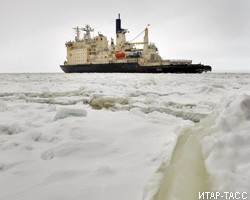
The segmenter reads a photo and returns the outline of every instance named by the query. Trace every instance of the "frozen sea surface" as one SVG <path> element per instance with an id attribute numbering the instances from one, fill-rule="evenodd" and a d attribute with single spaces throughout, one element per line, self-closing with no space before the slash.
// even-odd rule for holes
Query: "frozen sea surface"
<path id="1" fill-rule="evenodd" d="M 238 191 L 250 193 L 250 114 L 250 74 L 215 74 L 208 74 L 53 74 L 0 74 L 0 200 L 7 200 L 66 200 L 71 199 L 102 200 L 177 199 L 183 200 L 194 199 L 196 189 L 184 192 L 183 185 L 183 177 L 187 177 L 186 181 L 192 180 L 191 184 L 194 188 L 207 178 L 210 184 L 204 188 L 216 191 Z M 195 166 L 203 169 L 204 173 L 200 176 L 192 172 Z M 182 188 L 186 198 L 178 196 Z M 169 178 L 170 173 L 175 175 Z M 192 174 L 188 177 L 185 173 Z"/>

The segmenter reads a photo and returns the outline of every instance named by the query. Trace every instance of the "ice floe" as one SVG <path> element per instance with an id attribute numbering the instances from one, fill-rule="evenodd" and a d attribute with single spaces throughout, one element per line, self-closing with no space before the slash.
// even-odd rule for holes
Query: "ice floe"
<path id="1" fill-rule="evenodd" d="M 63 118 L 72 117 L 86 117 L 87 115 L 87 111 L 82 109 L 78 109 L 66 108 L 59 108 L 54 118 L 54 120 L 65 119 Z"/>
<path id="2" fill-rule="evenodd" d="M 209 179 L 211 185 L 202 187 L 208 189 L 222 191 L 228 189 L 235 191 L 239 189 L 249 190 L 249 104 L 250 78 L 249 74 L 201 74 L 197 75 L 177 74 L 62 74 L 0 74 L 0 189 L 0 199 L 9 200 L 23 199 L 28 200 L 79 199 L 106 200 L 151 199 L 161 193 L 165 195 L 161 182 L 165 169 L 169 167 L 174 170 L 169 181 L 173 184 L 169 193 L 170 197 L 181 193 L 177 188 L 182 186 L 182 195 L 188 190 L 184 188 L 186 182 L 191 187 L 189 196 L 185 196 L 185 200 L 190 199 L 200 181 Z M 204 172 L 200 179 L 194 176 L 197 172 Z M 187 173 L 193 181 L 182 180 Z M 194 154 L 201 158 L 196 160 Z M 173 163 L 171 159 L 178 161 Z"/>

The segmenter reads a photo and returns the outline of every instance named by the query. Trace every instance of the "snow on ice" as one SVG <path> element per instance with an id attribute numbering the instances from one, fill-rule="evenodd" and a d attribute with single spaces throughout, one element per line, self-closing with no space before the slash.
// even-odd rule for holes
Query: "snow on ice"
<path id="1" fill-rule="evenodd" d="M 87 199 L 97 200 L 162 199 L 172 198 L 191 179 L 189 191 L 183 189 L 182 193 L 186 196 L 185 200 L 194 199 L 194 193 L 200 184 L 206 189 L 216 191 L 246 191 L 250 193 L 250 162 L 249 157 L 250 129 L 249 125 L 250 101 L 250 74 L 196 74 L 192 75 L 180 74 L 45 74 L 0 74 L 0 199 L 7 200 L 26 199 L 24 200 Z M 200 165 L 204 173 L 199 178 L 193 169 Z M 165 180 L 170 172 L 174 173 L 171 179 Z M 208 185 L 201 184 L 206 180 L 210 180 Z M 178 181 L 182 176 L 182 184 Z M 186 176 L 186 172 L 193 172 Z"/>
<path id="2" fill-rule="evenodd" d="M 250 159 L 249 155 L 250 151 L 250 120 L 249 116 L 250 110 L 250 95 L 241 95 L 234 100 L 229 100 L 224 102 L 224 106 L 197 124 L 186 127 L 182 130 L 169 163 L 163 165 L 160 169 L 161 180 L 157 190 L 152 190 L 158 187 L 151 188 L 147 188 L 144 199 L 155 199 L 159 200 L 172 199 L 183 199 L 188 200 L 199 199 L 198 192 L 220 192 L 221 195 L 225 192 L 238 193 L 245 193 L 244 198 L 249 198 L 250 184 L 249 185 L 250 175 Z M 243 199 L 235 196 L 230 199 Z M 225 197 L 216 199 L 229 199 Z M 209 196 L 208 199 L 213 199 L 215 198 Z"/>
<path id="3" fill-rule="evenodd" d="M 210 174 L 214 184 L 214 186 L 217 190 L 225 192 L 225 191 L 238 192 L 248 192 L 249 196 L 247 197 L 250 198 L 250 155 L 250 95 L 241 95 L 235 100 L 220 114 L 216 120 L 215 128 L 215 133 L 207 136 L 204 138 L 203 145 L 204 154 L 206 155 L 206 165 L 208 173 Z"/>
<path id="4" fill-rule="evenodd" d="M 78 117 L 86 117 L 87 115 L 87 111 L 79 109 L 62 108 L 61 108 L 59 108 L 56 115 L 54 119 L 56 119 L 54 120 L 63 119 L 71 116 Z"/>

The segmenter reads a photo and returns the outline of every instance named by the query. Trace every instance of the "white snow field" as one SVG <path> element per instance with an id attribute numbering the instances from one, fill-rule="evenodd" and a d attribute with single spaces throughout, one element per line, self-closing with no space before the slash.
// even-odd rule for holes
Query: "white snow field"
<path id="1" fill-rule="evenodd" d="M 223 192 L 239 192 L 250 195 L 250 74 L 210 74 L 52 74 L 0 74 L 0 200 L 154 200 L 198 200 L 198 192 L 210 191 Z"/>

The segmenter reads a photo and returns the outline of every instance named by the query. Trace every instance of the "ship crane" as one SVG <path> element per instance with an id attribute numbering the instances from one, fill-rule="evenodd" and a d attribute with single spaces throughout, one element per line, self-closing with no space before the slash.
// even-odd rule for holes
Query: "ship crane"
<path id="1" fill-rule="evenodd" d="M 147 26 L 142 32 L 129 42 L 130 44 L 135 45 L 144 45 L 144 50 L 145 52 L 148 48 L 149 41 L 148 40 L 148 28 L 150 25 L 148 24 Z M 132 42 L 135 40 L 143 34 L 144 32 L 144 41 L 142 42 Z"/>
<path id="2" fill-rule="evenodd" d="M 144 42 L 131 42 L 128 44 L 147 44 Z"/>

